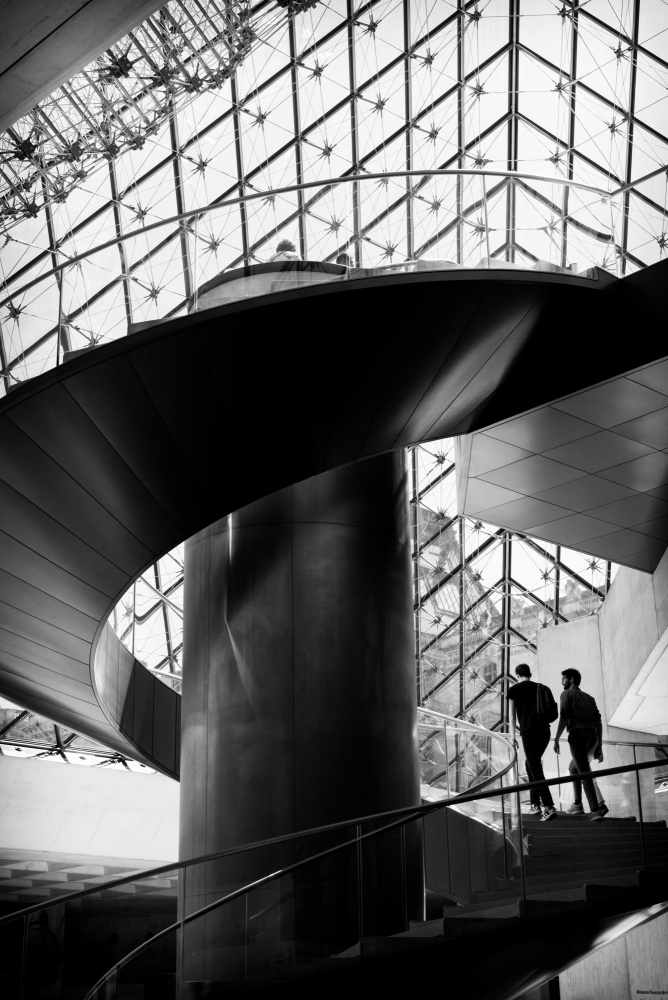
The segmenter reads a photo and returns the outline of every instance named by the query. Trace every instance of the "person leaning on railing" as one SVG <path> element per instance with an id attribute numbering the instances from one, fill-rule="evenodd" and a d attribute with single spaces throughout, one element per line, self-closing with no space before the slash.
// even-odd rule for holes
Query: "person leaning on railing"
<path id="1" fill-rule="evenodd" d="M 562 685 L 564 689 L 561 695 L 559 724 L 554 742 L 554 753 L 560 754 L 560 736 L 566 728 L 572 756 L 569 766 L 570 775 L 583 775 L 582 780 L 573 780 L 574 802 L 568 810 L 569 814 L 583 814 L 582 791 L 583 785 L 591 812 L 590 819 L 594 821 L 602 820 L 609 810 L 591 773 L 590 761 L 593 757 L 599 762 L 603 762 L 602 741 L 602 719 L 594 698 L 580 689 L 581 675 L 576 668 L 568 668 L 562 672 Z"/>
<path id="2" fill-rule="evenodd" d="M 270 262 L 297 261 L 302 260 L 297 251 L 295 243 L 288 239 L 282 239 L 277 245 L 275 254 L 269 258 Z"/>

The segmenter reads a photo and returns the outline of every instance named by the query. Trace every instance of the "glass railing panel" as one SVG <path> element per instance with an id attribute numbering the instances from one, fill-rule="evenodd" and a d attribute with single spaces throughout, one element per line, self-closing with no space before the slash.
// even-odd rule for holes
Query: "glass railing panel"
<path id="1" fill-rule="evenodd" d="M 173 1000 L 177 995 L 177 959 L 179 935 L 178 929 L 173 929 L 140 952 L 126 963 L 108 973 L 96 987 L 86 994 L 86 1000 Z M 182 993 L 178 995 L 182 997 L 187 995 Z"/>
<path id="2" fill-rule="evenodd" d="M 469 801 L 455 801 L 401 821 L 373 820 L 299 838 L 288 845 L 263 845 L 235 858 L 235 870 L 212 869 L 210 860 L 192 867 L 214 876 L 196 900 L 207 910 L 193 910 L 193 896 L 182 927 L 149 941 L 96 991 L 95 998 L 148 996 L 172 998 L 175 980 L 183 983 L 179 997 L 198 997 L 237 988 L 257 988 L 392 953 L 401 948 L 421 947 L 421 937 L 411 937 L 412 922 L 435 917 L 446 903 L 445 933 L 457 936 L 481 930 L 480 921 L 526 920 L 546 913 L 544 904 L 556 901 L 591 902 L 591 884 L 625 888 L 640 885 L 638 872 L 658 866 L 668 853 L 662 820 L 639 823 L 641 797 L 657 796 L 666 757 L 655 760 L 653 747 L 616 749 L 617 755 L 646 755 L 655 768 L 609 775 L 598 773 L 596 786 L 615 810 L 601 823 L 590 823 L 587 816 L 558 817 L 545 826 L 538 816 L 527 814 L 522 788 L 481 792 Z M 289 865 L 261 878 L 257 873 L 270 862 Z M 226 895 L 224 889 L 251 876 L 254 882 Z M 270 846 L 290 847 L 282 856 L 265 854 Z M 322 851 L 316 857 L 309 853 L 317 842 Z M 640 784 L 642 774 L 652 775 L 652 781 Z"/>
<path id="3" fill-rule="evenodd" d="M 652 761 L 658 762 L 655 768 L 637 772 L 637 783 L 643 819 L 643 846 L 648 870 L 666 870 L 666 864 L 668 841 L 668 746 L 650 746 L 636 745 L 634 748 L 637 762 Z"/>
<path id="4" fill-rule="evenodd" d="M 100 1000 L 136 1000 L 140 998 L 147 1000 L 174 1000 L 176 993 L 176 982 L 178 939 L 178 932 L 173 930 L 159 938 L 118 970 L 97 994 Z"/>
<path id="5" fill-rule="evenodd" d="M 437 801 L 448 796 L 465 792 L 482 785 L 487 786 L 493 783 L 496 776 L 513 771 L 516 755 L 511 741 L 503 735 L 421 707 L 418 712 L 418 739 L 422 796 L 425 801 Z"/>
<path id="6" fill-rule="evenodd" d="M 258 986 L 294 978 L 330 967 L 340 968 L 359 961 L 360 925 L 358 847 L 354 844 L 302 865 L 296 870 L 252 888 L 240 897 L 229 900 L 209 913 L 195 918 L 183 929 L 183 997 L 204 995 L 204 984 L 217 984 Z"/>
<path id="7" fill-rule="evenodd" d="M 44 894 L 44 907 L 0 926 L 0 939 L 3 957 L 0 983 L 12 984 L 0 996 L 28 1000 L 50 996 L 49 990 L 70 1000 L 82 998 L 95 980 L 121 958 L 163 928 L 174 922 L 177 914 L 179 871 L 175 869 L 155 875 L 147 875 L 120 886 L 107 885 L 110 876 L 85 874 L 82 882 L 70 879 L 50 885 Z M 97 879 L 102 882 L 99 891 L 53 905 L 54 894 L 67 895 L 86 888 Z"/>
<path id="8" fill-rule="evenodd" d="M 522 854 L 523 846 L 519 818 L 517 794 L 495 796 L 477 804 L 467 803 L 449 805 L 424 817 L 426 877 L 427 891 L 433 895 L 440 893 L 447 899 L 461 905 L 506 902 L 511 904 L 523 898 L 522 873 Z"/>
<path id="9" fill-rule="evenodd" d="M 21 917 L 12 922 L 0 925 L 0 955 L 2 959 L 0 963 L 0 996 L 21 998 L 25 967 L 24 944 L 24 937 L 27 918 Z"/>
<path id="10" fill-rule="evenodd" d="M 475 270 L 509 274 L 528 271 L 598 280 L 605 271 L 618 276 L 619 259 L 609 252 L 617 237 L 609 192 L 554 178 L 469 169 L 421 172 L 408 177 L 404 171 L 324 180 L 318 185 L 243 194 L 244 212 L 240 212 L 238 200 L 192 208 L 189 215 L 149 223 L 140 212 L 133 227 L 108 242 L 88 236 L 88 230 L 68 236 L 57 248 L 58 271 L 31 272 L 28 279 L 10 279 L 0 298 L 0 307 L 8 313 L 13 335 L 6 346 L 6 380 L 0 380 L 0 395 L 45 371 L 113 341 L 190 312 L 264 295 L 311 288 L 317 283 L 358 281 L 385 275 L 401 280 L 436 272 L 457 277 L 461 272 Z M 561 218 L 564 204 L 569 204 L 559 239 L 546 238 L 536 250 L 542 257 L 509 249 L 489 220 L 482 190 L 474 197 L 479 206 L 468 218 L 481 237 L 458 247 L 443 229 L 443 214 L 435 210 L 422 215 L 415 243 L 417 257 L 405 258 L 384 239 L 370 237 L 357 209 L 374 203 L 380 185 L 396 193 L 396 211 L 404 212 L 407 182 L 419 204 L 425 206 L 425 190 L 434 206 L 455 210 L 452 203 L 453 179 L 459 173 L 469 178 L 467 190 L 486 183 L 489 197 L 509 197 L 519 187 L 527 200 Z M 331 221 L 318 239 L 311 242 L 307 260 L 299 261 L 297 250 L 278 253 L 278 240 L 287 233 L 294 240 L 298 226 L 293 218 L 256 241 L 250 263 L 243 264 L 242 217 L 253 218 L 265 203 L 296 196 L 299 189 L 307 216 L 323 212 Z M 174 254 L 174 238 L 178 238 L 182 251 Z M 612 202 L 625 196 L 619 191 Z"/>

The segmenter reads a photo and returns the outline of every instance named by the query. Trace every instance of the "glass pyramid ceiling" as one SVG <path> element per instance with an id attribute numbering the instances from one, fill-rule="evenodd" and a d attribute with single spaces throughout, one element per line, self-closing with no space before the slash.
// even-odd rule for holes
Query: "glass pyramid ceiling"
<path id="1" fill-rule="evenodd" d="M 222 0 L 173 0 L 10 128 L 0 140 L 0 364 L 5 388 L 46 368 L 58 327 L 54 320 L 59 293 L 65 299 L 70 349 L 125 335 L 129 323 L 180 312 L 197 282 L 241 262 L 267 259 L 282 235 L 298 241 L 302 256 L 326 261 L 347 247 L 365 264 L 416 257 L 431 252 L 467 264 L 477 260 L 484 241 L 492 257 L 522 264 L 559 255 L 565 263 L 582 240 L 597 244 L 599 264 L 622 275 L 661 259 L 668 244 L 667 204 L 668 126 L 668 5 L 662 0 L 488 0 L 484 3 L 447 0 L 283 0 L 279 3 L 233 3 Z M 487 179 L 488 213 L 481 218 L 481 178 L 473 176 L 388 179 L 365 187 L 365 195 L 345 227 L 334 189 L 271 194 L 274 189 L 346 175 L 436 168 L 498 169 L 573 180 L 618 192 L 612 214 L 574 190 L 525 180 Z M 22 293 L 27 280 L 119 234 L 185 212 L 192 216 L 80 263 L 64 291 L 56 275 Z M 259 192 L 268 196 L 206 217 L 197 211 L 207 204 Z"/>

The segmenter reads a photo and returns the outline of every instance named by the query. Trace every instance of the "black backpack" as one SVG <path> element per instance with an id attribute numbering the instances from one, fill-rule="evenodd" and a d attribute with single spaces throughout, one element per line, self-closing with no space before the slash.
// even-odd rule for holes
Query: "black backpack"
<path id="1" fill-rule="evenodd" d="M 539 719 L 546 721 L 550 723 L 555 721 L 559 714 L 559 710 L 551 691 L 550 688 L 545 685 L 537 683 L 536 706 L 536 714 Z"/>

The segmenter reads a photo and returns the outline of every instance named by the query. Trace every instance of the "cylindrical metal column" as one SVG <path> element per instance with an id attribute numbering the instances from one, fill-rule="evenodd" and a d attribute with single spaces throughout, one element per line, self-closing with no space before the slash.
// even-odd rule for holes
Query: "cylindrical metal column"
<path id="1" fill-rule="evenodd" d="M 185 570 L 181 783 L 181 858 L 187 858 L 304 829 L 419 803 L 410 550 L 405 461 L 400 451 L 327 473 L 279 492 L 216 522 L 187 542 Z M 212 900 L 212 892 L 263 874 L 250 859 L 200 877 L 194 874 L 186 885 L 186 907 L 190 911 Z M 206 975 L 191 968 L 187 978 L 210 979 L 216 974 L 210 963 Z"/>

